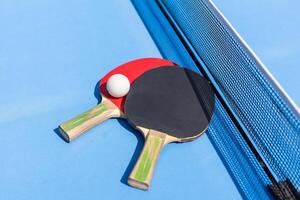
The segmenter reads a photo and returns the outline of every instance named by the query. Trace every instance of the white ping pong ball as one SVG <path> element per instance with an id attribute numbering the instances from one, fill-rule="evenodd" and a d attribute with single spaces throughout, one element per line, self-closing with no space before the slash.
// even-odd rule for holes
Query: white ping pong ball
<path id="1" fill-rule="evenodd" d="M 106 87 L 107 90 L 110 95 L 116 98 L 119 98 L 125 96 L 129 92 L 130 88 L 130 83 L 127 77 L 122 74 L 114 74 L 109 78 L 107 82 Z"/>

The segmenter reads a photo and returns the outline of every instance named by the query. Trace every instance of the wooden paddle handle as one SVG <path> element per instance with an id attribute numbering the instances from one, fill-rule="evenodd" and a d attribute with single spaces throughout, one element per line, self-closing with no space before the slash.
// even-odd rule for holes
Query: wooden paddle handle
<path id="1" fill-rule="evenodd" d="M 103 96 L 102 102 L 96 106 L 81 114 L 59 125 L 59 129 L 61 134 L 67 142 L 69 142 L 81 135 L 88 130 L 94 127 L 107 119 L 114 117 L 119 117 L 121 116 L 121 112 L 117 106 L 116 106 L 110 101 L 104 97 Z"/>
<path id="2" fill-rule="evenodd" d="M 165 143 L 166 135 L 162 134 L 161 133 L 156 131 L 150 130 L 146 138 L 145 143 L 143 149 L 135 166 L 128 179 L 128 184 L 136 188 L 144 190 L 148 190 L 151 180 L 155 165 L 158 158 L 160 152 Z"/>

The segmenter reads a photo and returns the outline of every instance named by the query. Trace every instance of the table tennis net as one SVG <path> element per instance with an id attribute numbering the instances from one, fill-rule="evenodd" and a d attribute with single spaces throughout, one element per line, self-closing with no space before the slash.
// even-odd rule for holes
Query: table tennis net
<path id="1" fill-rule="evenodd" d="M 298 112 L 268 74 L 262 64 L 253 54 L 211 2 L 203 0 L 190 0 L 186 1 L 178 0 L 163 0 L 159 1 L 164 7 L 172 22 L 182 36 L 190 46 L 193 51 L 195 58 L 200 60 L 205 71 L 212 80 L 235 117 L 247 135 L 270 169 L 278 179 L 283 181 L 287 179 L 300 191 L 300 117 Z"/>

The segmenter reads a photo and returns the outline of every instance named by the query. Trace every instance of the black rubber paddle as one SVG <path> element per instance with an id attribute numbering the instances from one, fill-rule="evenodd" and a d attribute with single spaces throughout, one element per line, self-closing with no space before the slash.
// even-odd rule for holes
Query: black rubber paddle
<path id="1" fill-rule="evenodd" d="M 145 143 L 143 149 L 135 166 L 128 179 L 128 184 L 134 187 L 145 190 L 149 188 L 150 183 L 155 164 L 159 154 L 163 146 L 171 142 L 183 142 L 190 141 L 198 137 L 205 132 L 213 115 L 214 105 L 214 92 L 212 86 L 205 78 L 194 72 L 185 68 L 161 67 L 146 72 L 135 81 L 130 90 L 127 96 L 124 109 L 128 121 L 144 135 L 145 139 Z"/>

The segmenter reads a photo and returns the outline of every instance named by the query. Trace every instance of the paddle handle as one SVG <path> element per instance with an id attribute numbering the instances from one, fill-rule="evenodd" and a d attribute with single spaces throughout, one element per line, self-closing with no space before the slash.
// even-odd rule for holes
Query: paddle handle
<path id="1" fill-rule="evenodd" d="M 76 116 L 73 118 L 59 125 L 59 129 L 61 134 L 67 142 L 70 142 L 88 130 L 92 128 L 106 120 L 113 117 L 120 117 L 121 115 L 121 111 L 112 102 L 105 98 L 103 98 L 101 102 L 101 103 L 85 112 Z"/>
<path id="2" fill-rule="evenodd" d="M 137 162 L 134 167 L 128 179 L 128 184 L 136 188 L 144 190 L 148 190 L 152 177 L 155 165 L 161 150 L 163 147 L 165 143 L 166 137 L 166 135 L 156 131 L 150 130 L 146 138 L 144 146 L 142 152 L 139 157 Z"/>

